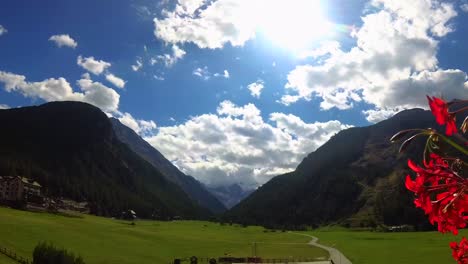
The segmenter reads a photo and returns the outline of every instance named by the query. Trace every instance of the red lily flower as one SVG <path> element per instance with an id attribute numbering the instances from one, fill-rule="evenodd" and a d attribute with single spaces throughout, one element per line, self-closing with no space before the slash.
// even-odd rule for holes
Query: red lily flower
<path id="1" fill-rule="evenodd" d="M 452 254 L 453 258 L 457 261 L 458 264 L 468 264 L 468 241 L 464 236 L 458 245 L 456 242 L 450 242 L 450 246 L 452 250 Z"/>
<path id="2" fill-rule="evenodd" d="M 436 120 L 436 122 L 440 125 L 446 125 L 446 135 L 450 136 L 457 132 L 456 122 L 456 118 L 455 114 L 448 111 L 448 106 L 447 102 L 442 99 L 435 97 L 431 97 L 427 96 L 428 102 L 433 115 L 435 116 Z"/>

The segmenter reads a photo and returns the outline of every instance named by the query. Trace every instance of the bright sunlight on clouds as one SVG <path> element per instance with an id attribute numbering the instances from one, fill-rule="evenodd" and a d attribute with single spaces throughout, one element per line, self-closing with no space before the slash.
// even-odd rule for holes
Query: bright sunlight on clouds
<path id="1" fill-rule="evenodd" d="M 274 45 L 288 49 L 294 52 L 299 52 L 308 49 L 315 41 L 324 37 L 330 33 L 332 29 L 332 25 L 327 19 L 320 1 L 316 0 L 291 0 L 287 1 L 259 1 L 257 2 L 265 11 L 263 15 L 259 17 L 258 21 L 260 32 L 264 34 Z M 267 3 L 268 8 L 264 8 Z"/>
<path id="2" fill-rule="evenodd" d="M 182 3 L 177 4 L 173 12 L 164 12 L 164 17 L 154 19 L 156 37 L 168 43 L 183 43 L 190 42 L 195 44 L 199 47 L 212 49 L 221 48 L 228 43 L 234 46 L 243 46 L 248 40 L 252 39 L 257 35 L 263 36 L 270 40 L 273 45 L 299 52 L 308 48 L 312 42 L 330 33 L 333 27 L 327 20 L 319 0 L 274 0 L 219 0 L 208 4 L 204 1 L 192 1 L 190 8 L 184 8 Z"/>

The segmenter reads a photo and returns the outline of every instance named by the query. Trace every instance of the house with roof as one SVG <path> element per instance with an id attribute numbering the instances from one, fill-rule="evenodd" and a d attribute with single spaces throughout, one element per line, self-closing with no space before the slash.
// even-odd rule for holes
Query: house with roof
<path id="1" fill-rule="evenodd" d="M 36 196 L 40 196 L 41 194 L 41 190 L 42 186 L 37 182 L 28 178 L 24 177 L 21 177 L 22 185 L 23 183 L 24 193 L 29 196 L 33 195 Z"/>
<path id="2" fill-rule="evenodd" d="M 13 176 L 0 176 L 0 200 L 7 201 L 19 201 L 26 200 L 30 197 L 37 197 L 41 196 L 41 190 L 42 186 L 37 182 L 31 179 L 25 177 Z"/>

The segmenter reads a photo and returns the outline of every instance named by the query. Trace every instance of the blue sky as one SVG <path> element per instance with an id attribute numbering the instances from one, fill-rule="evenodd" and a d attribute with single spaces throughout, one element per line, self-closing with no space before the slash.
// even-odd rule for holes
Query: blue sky
<path id="1" fill-rule="evenodd" d="M 425 106 L 424 95 L 431 94 L 451 99 L 468 95 L 467 71 L 468 1 L 394 0 L 351 1 L 279 0 L 274 2 L 263 0 L 168 0 L 58 1 L 7 0 L 0 3 L 0 108 L 34 105 L 57 100 L 74 100 L 92 103 L 132 128 L 170 159 L 182 170 L 209 185 L 217 186 L 238 183 L 247 188 L 255 188 L 274 176 L 294 169 L 303 157 L 324 143 L 330 136 L 347 127 L 368 125 L 388 117 L 403 109 Z"/>

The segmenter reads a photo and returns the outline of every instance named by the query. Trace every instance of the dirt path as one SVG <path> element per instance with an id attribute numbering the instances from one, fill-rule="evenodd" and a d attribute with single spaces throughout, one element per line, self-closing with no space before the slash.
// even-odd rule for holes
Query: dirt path
<path id="1" fill-rule="evenodd" d="M 289 233 L 299 235 L 306 236 L 312 238 L 312 240 L 307 244 L 317 247 L 321 248 L 329 252 L 330 256 L 330 258 L 333 262 L 335 264 L 352 264 L 352 262 L 344 256 L 341 252 L 336 249 L 332 247 L 325 246 L 318 243 L 318 238 L 310 235 L 298 233 L 291 232 Z"/>

